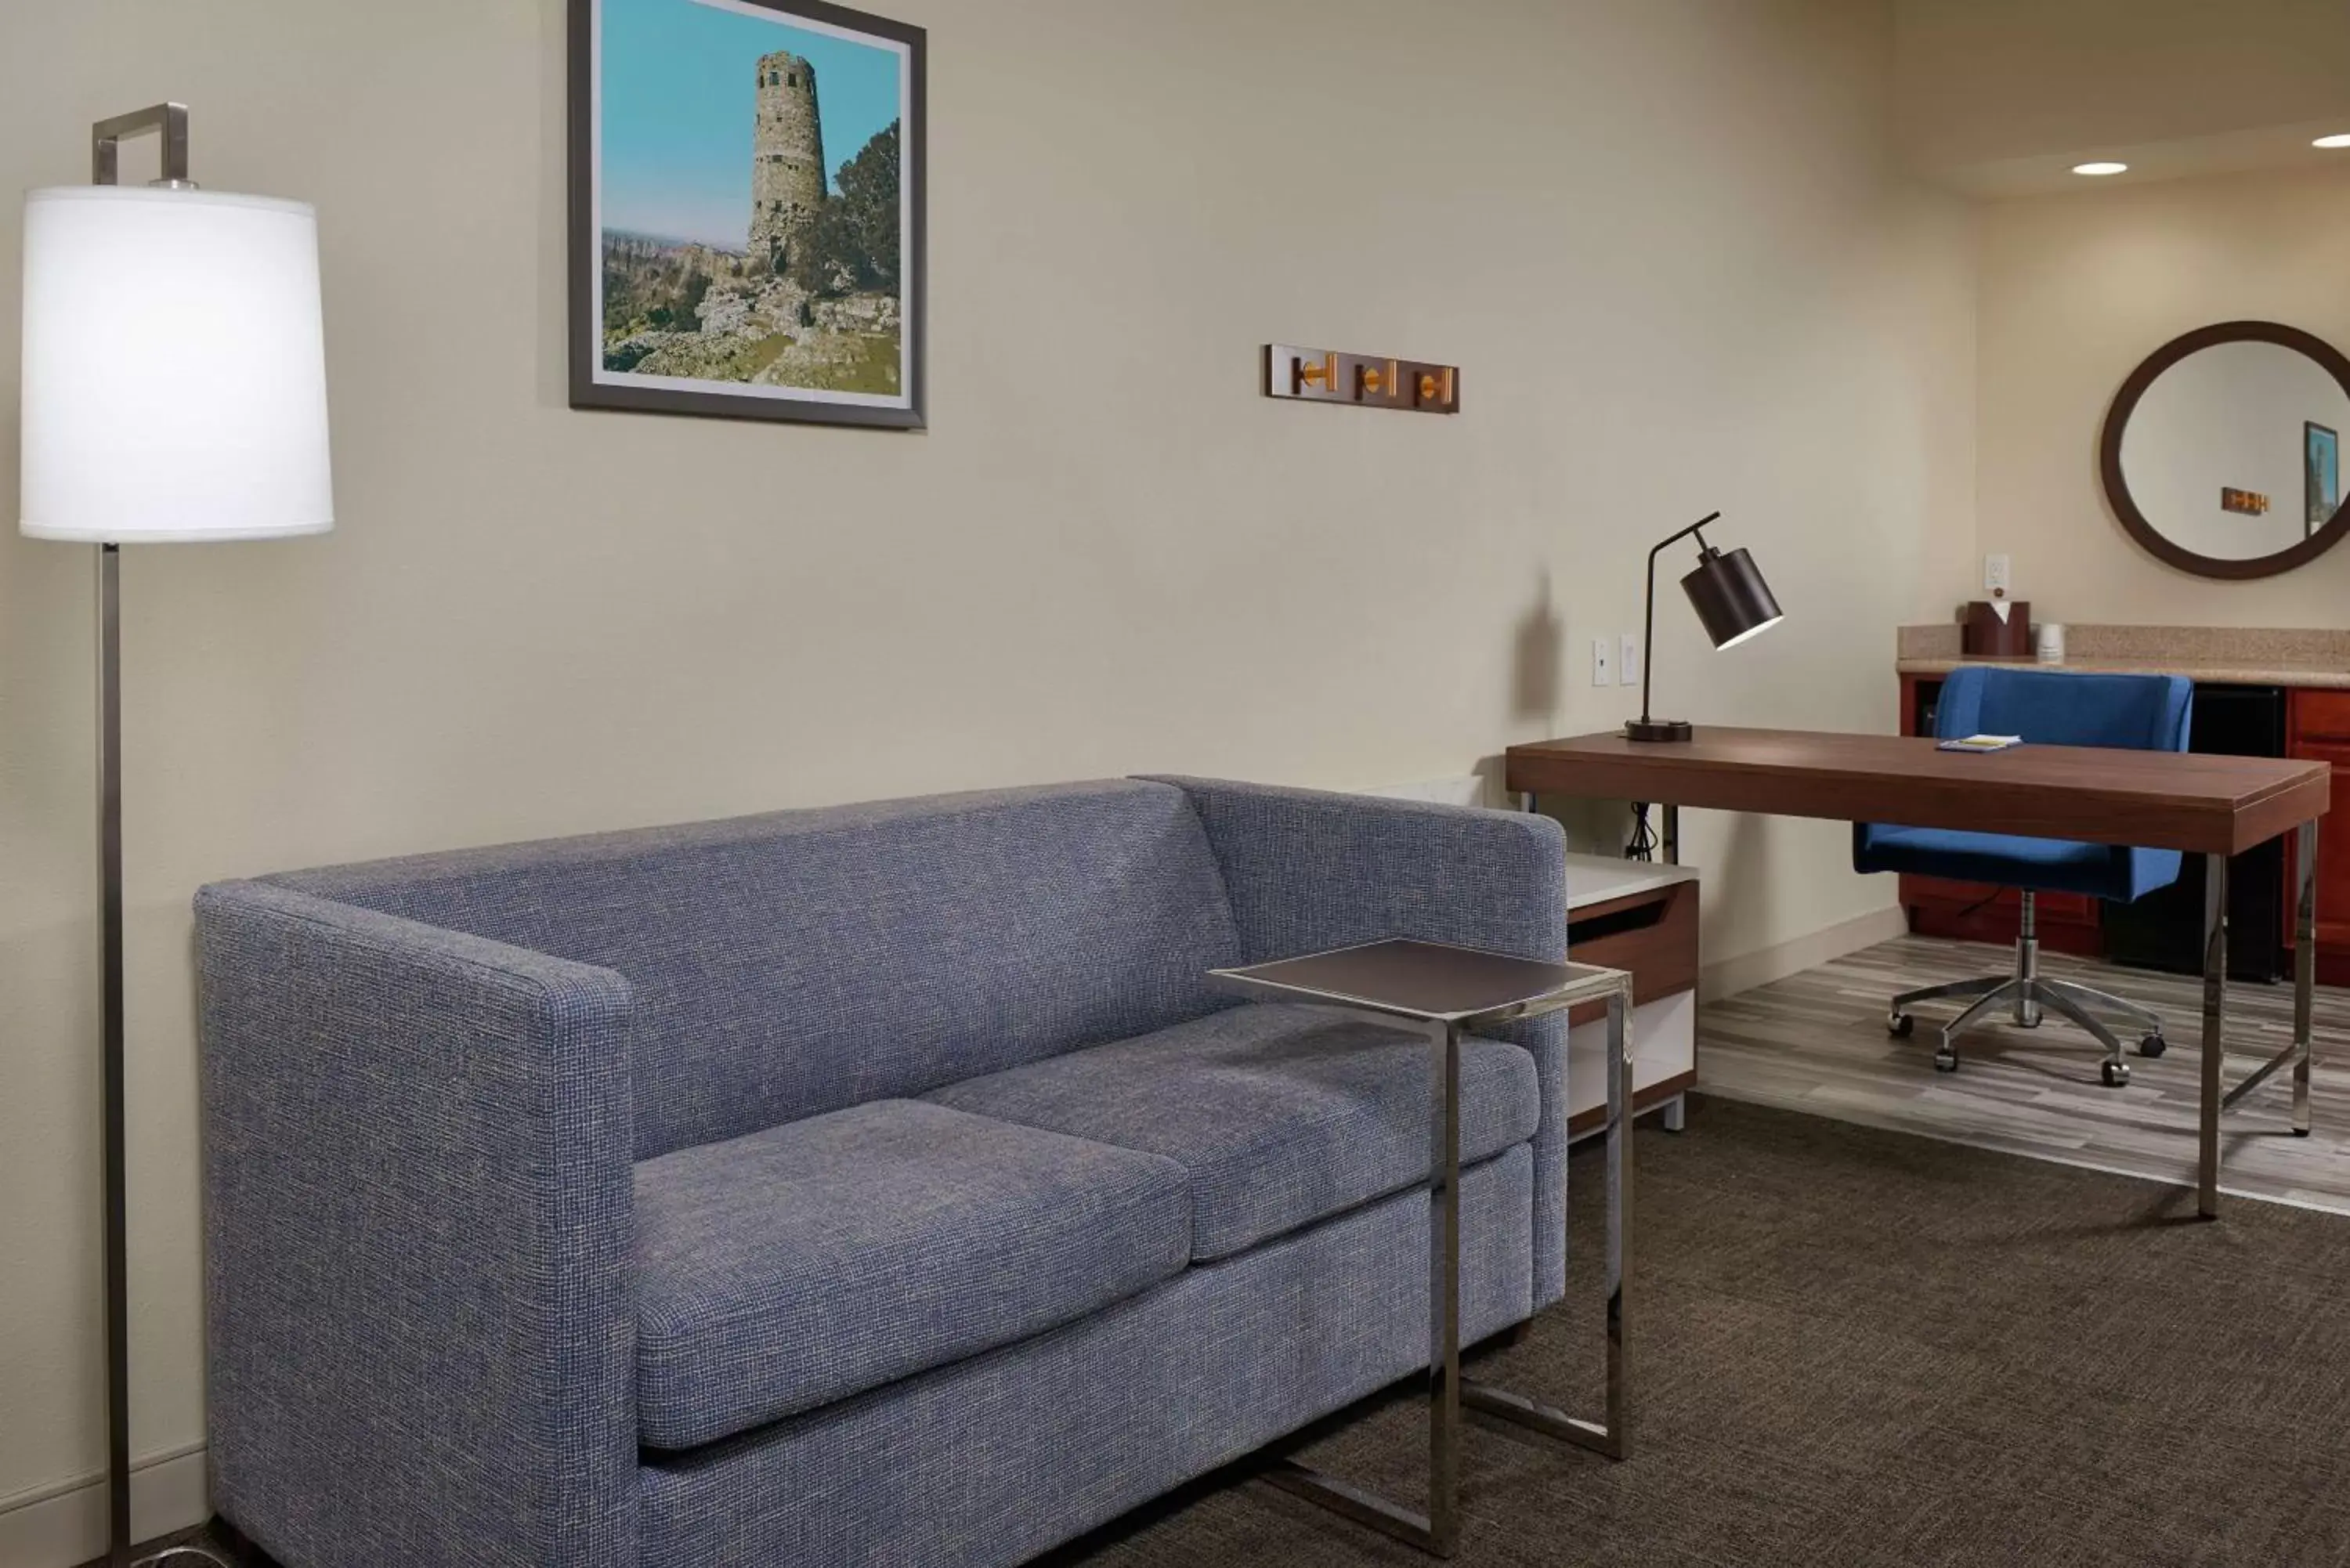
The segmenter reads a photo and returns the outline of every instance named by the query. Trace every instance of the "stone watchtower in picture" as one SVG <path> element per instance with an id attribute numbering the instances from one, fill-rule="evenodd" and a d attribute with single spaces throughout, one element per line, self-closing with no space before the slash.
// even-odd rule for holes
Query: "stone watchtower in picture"
<path id="1" fill-rule="evenodd" d="M 766 259 L 775 272 L 783 271 L 826 199 L 827 182 L 815 70 L 807 60 L 786 52 L 775 52 L 758 60 L 753 180 L 754 210 L 750 230 L 751 254 Z"/>

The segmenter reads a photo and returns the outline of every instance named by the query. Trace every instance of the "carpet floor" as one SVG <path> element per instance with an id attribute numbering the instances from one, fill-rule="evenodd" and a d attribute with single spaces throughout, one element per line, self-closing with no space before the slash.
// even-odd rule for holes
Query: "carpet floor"
<path id="1" fill-rule="evenodd" d="M 1633 1458 L 1620 1464 L 1555 1448 L 1471 1416 L 1464 1459 L 1461 1564 L 1679 1568 L 1986 1568 L 1991 1564 L 2262 1568 L 2350 1563 L 2350 1220 L 2241 1201 L 2217 1225 L 2193 1221 L 2191 1194 L 2176 1189 L 1777 1110 L 1696 1096 L 1685 1135 L 1642 1129 L 1637 1148 Z M 1420 1564 L 1430 1561 L 1234 1469 L 1101 1532 L 1050 1561 L 1101 1568 L 1220 1564 Z M 1424 1405 L 1409 1391 L 1366 1403 L 1312 1436 L 1299 1456 L 1410 1502 L 1424 1496 Z M 1595 1414 L 1598 1364 L 1592 1271 L 1570 1266 L 1580 1288 L 1519 1344 L 1482 1356 L 1475 1375 Z M 1602 1189 L 1595 1150 L 1577 1154 L 1571 1181 L 1577 1258 L 1594 1257 Z"/>
<path id="2" fill-rule="evenodd" d="M 1643 1127 L 1638 1138 L 1633 1458 L 1616 1465 L 1471 1416 L 1463 1464 L 1463 1564 L 1472 1568 L 2278 1568 L 2350 1563 L 2350 1218 L 2241 1201 L 2217 1225 L 2193 1221 L 2191 1195 L 2177 1189 L 1755 1106 L 1697 1096 L 1682 1136 Z M 1053 1553 L 1052 1568 L 1331 1567 L 1433 1561 L 1260 1482 L 1242 1464 Z M 1596 1270 L 1571 1264 L 1575 1288 L 1516 1345 L 1480 1352 L 1475 1375 L 1596 1415 L 1599 1370 Z M 1425 1496 L 1424 1406 L 1406 1388 L 1346 1411 L 1295 1445 L 1302 1457 L 1409 1502 Z M 1571 1190 L 1576 1260 L 1596 1256 L 1602 1189 L 1596 1147 L 1576 1154 Z"/>

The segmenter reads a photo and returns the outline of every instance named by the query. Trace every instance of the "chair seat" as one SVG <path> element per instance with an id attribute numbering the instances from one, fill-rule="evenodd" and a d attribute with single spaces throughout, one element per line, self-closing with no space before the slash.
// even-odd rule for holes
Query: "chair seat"
<path id="1" fill-rule="evenodd" d="M 2127 902 L 2176 878 L 2176 859 L 2159 882 L 2136 876 L 2137 861 L 2128 851 L 2107 846 L 2044 838 L 1952 830 L 1870 825 L 1866 844 L 1856 846 L 1855 869 L 1863 872 L 1903 872 L 2043 891 L 2074 892 Z"/>
<path id="2" fill-rule="evenodd" d="M 638 1401 L 641 1441 L 665 1450 L 698 1446 L 1079 1318 L 1182 1271 L 1191 1256 L 1189 1179 L 1174 1160 L 914 1101 L 876 1102 L 641 1162 L 635 1168 Z"/>
<path id="3" fill-rule="evenodd" d="M 1319 1008 L 1251 1003 L 1144 1035 L 1059 1056 L 937 1090 L 928 1098 L 968 1111 L 1169 1158 L 1191 1174 L 1191 1256 L 1200 1262 L 1224 1257 L 1429 1179 L 1432 1044 L 1426 1034 L 1348 1021 Z M 1516 1045 L 1472 1037 L 1461 1042 L 1461 1152 L 1464 1167 L 1532 1137 L 1541 1120 L 1541 1094 L 1532 1055 Z"/>

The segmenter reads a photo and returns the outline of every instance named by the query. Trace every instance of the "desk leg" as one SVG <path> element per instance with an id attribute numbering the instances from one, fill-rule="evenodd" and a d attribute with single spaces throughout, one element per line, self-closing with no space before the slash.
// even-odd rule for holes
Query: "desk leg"
<path id="1" fill-rule="evenodd" d="M 2219 1217 L 2220 1120 L 2222 1108 L 2225 1058 L 2225 1005 L 2227 944 L 2228 856 L 2214 854 L 2206 857 L 2206 888 L 2203 934 L 2204 961 L 2198 1143 L 2198 1208 L 2201 1218 Z"/>
<path id="2" fill-rule="evenodd" d="M 1679 865 L 1679 807 L 1676 805 L 1667 804 L 1662 805 L 1661 854 L 1664 864 Z"/>
<path id="3" fill-rule="evenodd" d="M 2316 880 L 2319 821 L 2312 818 L 2296 834 L 2298 871 L 2295 932 L 2294 1035 L 2297 1053 L 2293 1079 L 2293 1134 L 2307 1137 L 2312 1130 L 2311 1098 L 2313 1058 L 2312 1021 L 2314 975 Z"/>

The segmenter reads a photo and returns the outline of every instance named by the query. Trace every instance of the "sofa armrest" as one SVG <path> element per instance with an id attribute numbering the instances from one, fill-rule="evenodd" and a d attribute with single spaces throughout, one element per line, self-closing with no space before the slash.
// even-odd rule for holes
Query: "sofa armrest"
<path id="1" fill-rule="evenodd" d="M 196 898 L 206 1202 L 209 1428 L 214 1501 L 229 1520 L 288 1565 L 384 1563 L 621 1568 L 637 1561 L 629 983 L 618 973 L 271 886 L 239 882 L 203 888 Z"/>
<path id="2" fill-rule="evenodd" d="M 1221 867 L 1246 962 L 1261 962 L 1393 937 L 1450 942 L 1555 963 L 1567 955 L 1568 917 L 1564 832 L 1544 815 L 1172 776 L 1159 780 L 1185 790 L 1203 825 Z M 1538 1308 L 1560 1297 L 1564 1285 L 1568 1019 L 1560 1012 L 1496 1033 L 1534 1055 L 1542 1105 L 1534 1144 L 1534 1304 Z"/>

